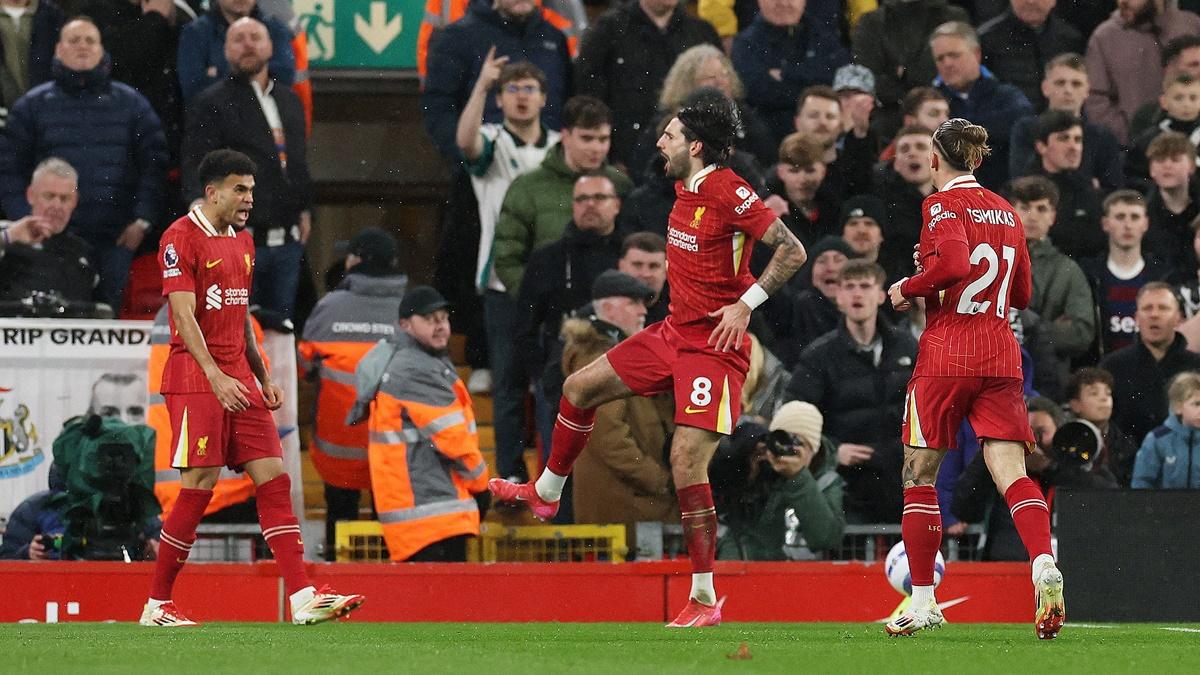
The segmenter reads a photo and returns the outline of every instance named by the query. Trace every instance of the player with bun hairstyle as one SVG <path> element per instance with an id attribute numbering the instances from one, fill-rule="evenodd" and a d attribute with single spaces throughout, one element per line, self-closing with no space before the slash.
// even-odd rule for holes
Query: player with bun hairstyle
<path id="1" fill-rule="evenodd" d="M 750 343 L 745 335 L 752 311 L 788 280 L 807 258 L 803 246 L 740 176 L 726 166 L 740 123 L 735 105 L 714 88 L 695 91 L 666 127 L 657 145 L 665 160 L 665 173 L 676 180 L 676 201 L 666 224 L 670 316 L 635 334 L 566 379 L 546 468 L 536 482 L 520 484 L 493 478 L 488 487 L 500 502 L 523 502 L 543 521 L 555 515 L 565 480 L 591 434 L 596 406 L 634 395 L 646 396 L 674 390 L 676 411 L 670 459 L 693 576 L 689 603 L 668 627 L 700 627 L 720 624 L 723 598 L 718 600 L 713 583 L 717 520 L 706 470 L 722 435 L 730 435 L 740 411 L 741 390 L 749 367 Z M 775 248 L 775 253 L 757 281 L 747 269 L 755 239 Z"/>
<path id="2" fill-rule="evenodd" d="M 1010 310 L 1026 308 L 1032 295 L 1031 267 L 1022 223 L 1009 202 L 979 185 L 972 173 L 989 153 L 987 130 L 958 117 L 941 124 L 933 135 L 932 178 L 936 190 L 922 204 L 923 226 L 916 256 L 917 273 L 894 284 L 888 292 L 896 310 L 907 311 L 918 296 L 926 299 L 927 327 L 920 340 L 917 362 L 908 386 L 902 431 L 904 498 L 902 532 L 912 575 L 913 591 L 910 609 L 884 627 L 889 635 L 909 635 L 944 622 L 933 593 L 934 561 L 941 543 L 941 520 L 935 483 L 944 452 L 955 447 L 955 436 L 964 418 L 969 421 L 982 443 L 985 461 L 1000 493 L 1004 495 L 1019 534 L 1031 558 L 1037 601 L 1034 626 L 1039 639 L 1054 639 L 1064 623 L 1063 579 L 1051 553 L 1049 511 L 1041 490 L 1026 476 L 1024 455 L 1035 447 L 1023 395 L 1020 349 L 1009 325 Z"/>

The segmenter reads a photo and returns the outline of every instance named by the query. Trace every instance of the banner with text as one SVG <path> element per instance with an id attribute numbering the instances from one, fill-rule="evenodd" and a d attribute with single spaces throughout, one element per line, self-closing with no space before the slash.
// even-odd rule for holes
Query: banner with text
<path id="1" fill-rule="evenodd" d="M 46 488 L 53 443 L 67 419 L 91 411 L 117 416 L 130 423 L 144 423 L 147 404 L 146 374 L 152 322 L 36 319 L 0 319 L 0 518 L 6 518 L 25 497 Z"/>

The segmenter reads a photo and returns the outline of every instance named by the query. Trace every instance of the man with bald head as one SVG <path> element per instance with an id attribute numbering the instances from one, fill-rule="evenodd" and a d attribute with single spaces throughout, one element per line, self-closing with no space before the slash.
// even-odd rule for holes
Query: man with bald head
<path id="1" fill-rule="evenodd" d="M 87 241 L 100 273 L 99 300 L 119 308 L 132 259 L 150 227 L 161 219 L 167 155 L 162 125 L 147 99 L 131 87 L 110 78 L 110 62 L 96 25 L 85 16 L 66 22 L 55 49 L 55 79 L 30 90 L 12 105 L 4 135 L 0 135 L 0 205 L 9 218 L 20 219 L 32 212 L 26 192 L 36 165 L 51 156 L 62 158 L 77 170 L 79 207 L 73 214 L 69 231 Z"/>
<path id="2" fill-rule="evenodd" d="M 265 16 L 260 9 L 257 0 L 211 0 L 209 11 L 186 25 L 180 33 L 177 60 L 178 75 L 185 105 L 189 105 L 206 88 L 222 80 L 230 71 L 224 48 L 227 41 L 227 30 L 236 22 L 244 18 L 251 18 L 264 24 L 273 48 L 268 56 L 270 77 L 282 87 L 291 87 L 295 77 L 295 56 L 291 46 L 293 36 L 291 30 L 276 18 Z"/>
<path id="3" fill-rule="evenodd" d="M 230 74 L 198 95 L 187 107 L 187 123 L 182 146 L 182 182 L 185 201 L 192 202 L 203 195 L 197 172 L 201 159 L 212 150 L 228 148 L 247 154 L 257 167 L 254 207 L 248 222 L 256 247 L 256 265 L 251 302 L 290 318 L 293 310 L 303 246 L 310 232 L 311 181 L 306 159 L 304 114 L 299 99 L 289 88 L 271 78 L 270 65 L 274 49 L 268 28 L 255 18 L 245 17 L 235 20 L 227 30 L 224 51 Z"/>

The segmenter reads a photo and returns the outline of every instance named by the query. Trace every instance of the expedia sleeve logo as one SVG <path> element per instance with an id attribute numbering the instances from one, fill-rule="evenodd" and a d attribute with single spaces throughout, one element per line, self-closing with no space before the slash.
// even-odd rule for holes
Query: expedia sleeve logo
<path id="1" fill-rule="evenodd" d="M 748 211 L 751 205 L 760 198 L 756 193 L 744 186 L 740 186 L 735 189 L 736 196 L 743 200 L 734 210 L 737 215 L 743 215 Z"/>
<path id="2" fill-rule="evenodd" d="M 929 212 L 931 217 L 936 216 L 941 213 L 943 206 L 939 203 L 933 203 L 930 207 Z"/>

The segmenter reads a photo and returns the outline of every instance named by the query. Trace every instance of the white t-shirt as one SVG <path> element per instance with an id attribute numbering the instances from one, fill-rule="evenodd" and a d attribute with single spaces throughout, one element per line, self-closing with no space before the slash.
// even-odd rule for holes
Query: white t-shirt
<path id="1" fill-rule="evenodd" d="M 539 166 L 550 148 L 559 142 L 560 133 L 544 129 L 542 143 L 535 145 L 527 144 L 514 136 L 500 124 L 490 123 L 482 125 L 480 131 L 484 144 L 483 152 L 476 161 L 467 163 L 479 208 L 481 231 L 475 279 L 476 289 L 481 292 L 486 289 L 505 291 L 504 285 L 495 274 L 492 264 L 493 255 L 492 251 L 497 221 L 505 194 L 515 178 Z"/>

